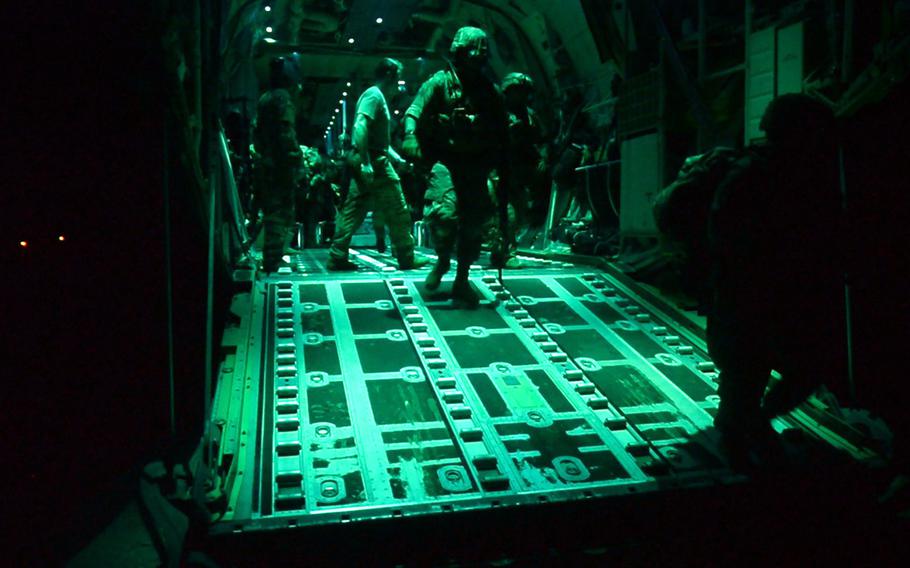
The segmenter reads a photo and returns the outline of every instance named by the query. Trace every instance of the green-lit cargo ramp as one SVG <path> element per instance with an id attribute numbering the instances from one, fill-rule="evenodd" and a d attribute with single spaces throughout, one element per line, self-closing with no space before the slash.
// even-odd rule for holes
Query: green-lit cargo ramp
<path id="1" fill-rule="evenodd" d="M 425 271 L 396 272 L 387 256 L 353 253 L 362 270 L 341 275 L 325 273 L 318 255 L 296 257 L 294 268 L 253 283 L 250 295 L 239 295 L 232 310 L 241 322 L 227 333 L 213 416 L 227 509 L 211 530 L 217 534 L 406 517 L 606 497 L 739 482 L 722 459 L 711 423 L 716 407 L 716 372 L 699 337 L 612 275 L 559 262 L 526 260 L 527 269 L 507 271 L 502 286 L 493 270 L 476 269 L 473 283 L 484 299 L 476 310 L 454 310 L 448 297 L 449 281 L 435 294 L 423 289 Z M 775 424 L 778 430 L 799 426 L 799 414 Z"/>

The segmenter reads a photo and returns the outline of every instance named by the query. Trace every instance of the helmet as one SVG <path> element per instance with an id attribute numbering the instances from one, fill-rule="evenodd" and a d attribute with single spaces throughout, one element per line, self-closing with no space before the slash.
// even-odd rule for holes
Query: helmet
<path id="1" fill-rule="evenodd" d="M 456 33 L 450 48 L 450 52 L 453 56 L 464 55 L 471 59 L 486 59 L 488 55 L 488 47 L 487 34 L 482 30 L 475 27 L 466 26 L 459 29 Z"/>
<path id="2" fill-rule="evenodd" d="M 533 90 L 533 80 L 526 74 L 518 72 L 512 72 L 505 76 L 501 86 L 503 93 L 516 88 L 528 90 L 528 91 Z"/>

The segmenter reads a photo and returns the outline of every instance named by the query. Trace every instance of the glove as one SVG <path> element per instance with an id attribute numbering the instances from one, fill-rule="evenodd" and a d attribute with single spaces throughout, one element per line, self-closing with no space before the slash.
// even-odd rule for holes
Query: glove
<path id="1" fill-rule="evenodd" d="M 421 157 L 421 154 L 418 142 L 415 133 L 409 133 L 404 136 L 402 147 L 402 152 L 407 156 L 413 159 L 417 159 Z"/>
<path id="2" fill-rule="evenodd" d="M 374 179 L 374 172 L 372 164 L 362 163 L 360 170 L 360 174 L 362 181 L 366 184 L 371 184 Z"/>

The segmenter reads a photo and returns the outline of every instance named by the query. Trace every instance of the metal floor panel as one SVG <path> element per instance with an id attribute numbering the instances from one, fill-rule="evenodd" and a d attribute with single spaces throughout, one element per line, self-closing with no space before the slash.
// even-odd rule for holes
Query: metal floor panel
<path id="1" fill-rule="evenodd" d="M 526 260 L 527 268 L 507 271 L 501 285 L 494 270 L 474 270 L 472 282 L 484 299 L 476 310 L 453 309 L 447 294 L 450 279 L 432 294 L 422 287 L 426 270 L 397 272 L 387 254 L 351 253 L 362 271 L 334 275 L 323 271 L 324 251 L 316 250 L 294 258 L 293 268 L 254 282 L 247 320 L 249 333 L 231 360 L 245 366 L 222 374 L 218 389 L 216 411 L 231 432 L 242 431 L 236 453 L 220 444 L 229 512 L 212 527 L 215 533 L 331 523 L 588 498 L 737 481 L 721 457 L 711 422 L 717 406 L 716 371 L 699 340 L 608 274 L 563 263 Z"/>

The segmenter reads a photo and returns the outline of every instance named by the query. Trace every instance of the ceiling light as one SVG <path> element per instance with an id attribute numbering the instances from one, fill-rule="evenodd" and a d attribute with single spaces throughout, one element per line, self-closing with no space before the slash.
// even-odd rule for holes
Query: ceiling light
<path id="1" fill-rule="evenodd" d="M 347 87 L 351 87 L 352 84 L 349 80 L 346 84 Z"/>
<path id="2" fill-rule="evenodd" d="M 379 17 L 375 19 L 377 24 L 382 24 L 383 22 L 383 18 Z"/>
<path id="3" fill-rule="evenodd" d="M 271 44 L 274 43 L 276 43 L 276 41 L 274 38 L 268 37 L 264 39 L 264 41 Z"/>
<path id="4" fill-rule="evenodd" d="M 399 80 L 398 83 L 398 85 L 405 85 L 406 83 L 406 81 L 404 80 Z"/>
<path id="5" fill-rule="evenodd" d="M 23 240 L 19 242 L 20 247 L 25 248 L 28 246 L 28 242 L 24 240 Z"/>
<path id="6" fill-rule="evenodd" d="M 267 26 L 266 28 L 266 32 L 268 33 L 272 33 L 273 32 L 273 28 L 271 26 Z"/>
<path id="7" fill-rule="evenodd" d="M 271 6 L 268 6 L 268 5 L 264 7 L 264 9 L 266 12 L 270 12 L 271 10 Z"/>
<path id="8" fill-rule="evenodd" d="M 345 91 L 342 93 L 343 97 L 345 97 L 349 94 L 347 93 L 349 92 Z"/>
<path id="9" fill-rule="evenodd" d="M 339 104 L 343 104 L 344 100 L 343 102 L 343 99 L 339 99 Z"/>
<path id="10" fill-rule="evenodd" d="M 64 235 L 59 235 L 57 240 L 62 242 L 66 240 L 65 239 Z"/>
<path id="11" fill-rule="evenodd" d="M 353 38 L 349 38 L 348 41 L 349 44 L 353 44 L 355 43 L 355 39 Z"/>
<path id="12" fill-rule="evenodd" d="M 336 113 L 338 113 L 340 109 L 338 108 L 337 108 L 333 111 Z"/>
<path id="13" fill-rule="evenodd" d="M 394 112 L 395 115 L 399 115 L 400 113 L 400 111 L 396 109 Z"/>

